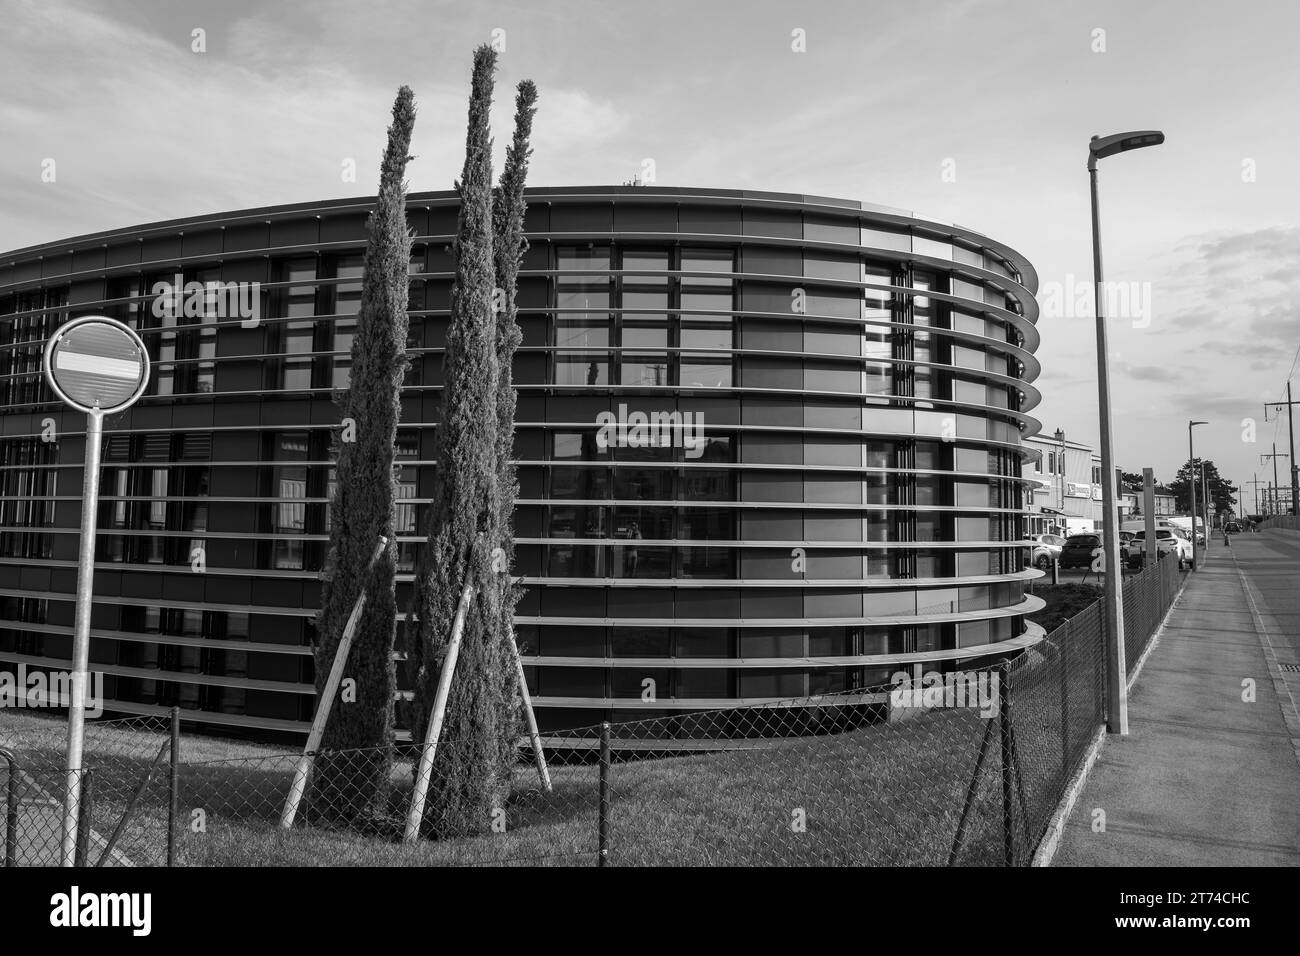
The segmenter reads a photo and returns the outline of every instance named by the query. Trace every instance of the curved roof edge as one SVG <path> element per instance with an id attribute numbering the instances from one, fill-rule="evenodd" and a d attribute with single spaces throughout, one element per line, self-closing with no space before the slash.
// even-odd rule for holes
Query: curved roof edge
<path id="1" fill-rule="evenodd" d="M 1038 275 L 1028 259 L 1008 245 L 970 228 L 918 215 L 908 210 L 860 201 L 795 193 L 715 188 L 615 185 L 539 186 L 526 188 L 526 197 L 536 199 L 549 197 L 641 197 L 660 200 L 678 197 L 756 202 L 778 206 L 785 204 L 816 208 L 823 207 L 829 212 L 863 212 L 888 222 L 917 225 L 977 242 L 1012 262 L 1023 277 L 1025 287 L 1032 293 L 1037 293 Z M 190 225 L 213 225 L 244 222 L 267 216 L 280 218 L 308 212 L 357 210 L 374 206 L 375 196 L 360 196 L 213 212 L 174 219 L 132 225 L 55 240 L 11 250 L 0 251 L 0 259 L 28 258 L 49 253 L 71 251 L 69 247 L 100 242 L 116 238 L 137 237 L 147 232 L 174 232 Z M 409 192 L 407 198 L 408 204 L 451 204 L 460 201 L 455 190 Z"/>

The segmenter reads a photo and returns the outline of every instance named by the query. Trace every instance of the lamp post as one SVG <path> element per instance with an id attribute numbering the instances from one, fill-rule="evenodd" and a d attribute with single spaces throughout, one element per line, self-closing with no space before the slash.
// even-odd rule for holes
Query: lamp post
<path id="1" fill-rule="evenodd" d="M 1192 570 L 1196 571 L 1198 567 L 1198 552 L 1196 531 L 1197 507 L 1197 488 L 1198 480 L 1193 441 L 1193 427 L 1208 423 L 1204 421 L 1189 421 L 1188 425 L 1189 447 L 1189 471 L 1188 480 L 1191 494 L 1190 503 L 1192 554 Z"/>
<path id="2" fill-rule="evenodd" d="M 1066 474 L 1064 458 L 1065 452 L 1065 432 L 1059 428 L 1055 432 L 1054 436 L 1060 447 L 1057 460 L 1057 470 L 1059 477 L 1060 496 L 1059 503 L 1058 526 L 1065 511 L 1065 482 Z"/>
<path id="3" fill-rule="evenodd" d="M 1202 459 L 1201 466 L 1202 498 L 1206 536 L 1205 548 L 1208 553 L 1211 535 L 1210 536 L 1212 516 L 1211 501 L 1205 469 L 1205 463 Z"/>
<path id="4" fill-rule="evenodd" d="M 1123 606 L 1119 568 L 1118 525 L 1114 482 L 1115 470 L 1113 448 L 1107 333 L 1104 311 L 1105 295 L 1101 252 L 1097 170 L 1097 161 L 1120 152 L 1158 145 L 1164 142 L 1164 134 L 1158 131 L 1135 131 L 1103 137 L 1092 136 L 1087 165 L 1090 180 L 1100 431 L 1103 485 L 1103 516 L 1107 639 L 1108 669 L 1108 732 L 1122 734 L 1128 733 Z"/>

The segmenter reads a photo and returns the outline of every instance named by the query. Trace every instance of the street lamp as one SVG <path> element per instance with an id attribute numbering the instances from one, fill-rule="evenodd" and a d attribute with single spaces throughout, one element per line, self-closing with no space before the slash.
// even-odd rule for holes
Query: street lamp
<path id="1" fill-rule="evenodd" d="M 1065 432 L 1059 428 L 1055 432 L 1054 436 L 1060 447 L 1057 460 L 1057 468 L 1060 490 L 1059 508 L 1062 515 L 1065 511 L 1065 477 L 1066 473 L 1064 460 L 1065 450 Z M 1058 526 L 1060 523 L 1060 517 L 1058 513 Z"/>
<path id="2" fill-rule="evenodd" d="M 1108 732 L 1124 735 L 1128 732 L 1123 608 L 1119 556 L 1109 375 L 1107 333 L 1104 311 L 1105 295 L 1101 252 L 1097 170 L 1097 161 L 1120 152 L 1158 145 L 1164 141 L 1164 133 L 1157 131 L 1135 131 L 1103 137 L 1092 136 L 1087 165 L 1090 180 L 1100 429 L 1102 467 L 1105 588 L 1108 658 L 1114 666 L 1108 668 Z"/>
<path id="3" fill-rule="evenodd" d="M 1210 545 L 1211 533 L 1211 503 L 1206 474 L 1204 459 L 1200 464 L 1200 475 L 1202 494 L 1202 508 L 1204 515 L 1205 530 L 1206 536 L 1205 549 L 1207 554 Z"/>
<path id="4" fill-rule="evenodd" d="M 1197 490 L 1198 478 L 1196 470 L 1192 427 L 1208 423 L 1204 421 L 1189 421 L 1188 425 L 1189 445 L 1189 483 L 1191 496 L 1190 501 L 1192 552 L 1192 570 L 1196 571 L 1198 567 L 1198 555 L 1196 530 L 1197 510 Z"/>

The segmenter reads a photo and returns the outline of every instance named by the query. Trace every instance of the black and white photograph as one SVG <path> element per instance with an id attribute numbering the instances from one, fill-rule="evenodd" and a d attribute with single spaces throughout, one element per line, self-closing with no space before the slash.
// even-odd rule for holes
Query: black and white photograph
<path id="1" fill-rule="evenodd" d="M 1067 939 L 1204 935 L 1225 946 L 1288 923 L 1278 868 L 1300 866 L 1300 296 L 1300 8 L 1281 0 L 917 0 L 483 0 L 0 0 L 0 933 L 199 945 L 192 900 L 241 888 L 269 946 L 315 933 L 286 914 L 400 900 L 401 922 L 439 921 L 508 884 L 511 926 L 533 946 L 562 913 L 692 905 L 742 925 L 753 903 L 824 895 L 804 881 L 823 870 L 904 939 L 926 939 L 944 899 L 1015 908 Z M 251 910 L 208 912 L 213 941 L 256 925 Z M 985 866 L 1021 871 L 983 884 Z"/>

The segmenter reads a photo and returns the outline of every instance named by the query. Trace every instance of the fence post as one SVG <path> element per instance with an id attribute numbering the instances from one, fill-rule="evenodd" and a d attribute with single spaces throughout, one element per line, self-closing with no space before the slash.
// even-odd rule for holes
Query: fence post
<path id="1" fill-rule="evenodd" d="M 170 730 L 168 828 L 167 841 L 167 867 L 175 866 L 176 834 L 178 819 L 179 795 L 179 756 L 180 734 L 180 707 L 173 707 L 171 711 Z"/>
<path id="2" fill-rule="evenodd" d="M 6 760 L 8 768 L 7 787 L 7 802 L 5 832 L 5 867 L 17 867 L 18 780 L 16 759 L 12 753 L 4 749 L 0 749 L 0 756 Z"/>
<path id="3" fill-rule="evenodd" d="M 1067 618 L 1063 625 L 1064 634 L 1061 640 L 1061 652 L 1059 656 L 1059 663 L 1061 670 L 1060 688 L 1061 696 L 1061 730 L 1062 788 L 1068 783 L 1069 777 L 1070 736 L 1069 731 L 1069 691 L 1068 666 L 1070 643 L 1072 635 L 1071 620 Z"/>
<path id="4" fill-rule="evenodd" d="M 1108 675 L 1108 664 L 1106 652 L 1107 643 L 1105 615 L 1100 600 L 1092 608 L 1096 625 L 1097 643 L 1094 647 L 1094 651 L 1098 656 L 1102 665 L 1099 671 L 1093 670 L 1099 679 L 1096 685 L 1094 706 L 1097 723 L 1106 723 L 1106 691 Z"/>
<path id="5" fill-rule="evenodd" d="M 86 769 L 80 772 L 82 777 L 79 790 L 79 805 L 77 809 L 77 836 L 75 844 L 74 867 L 85 867 L 87 862 L 90 834 L 93 823 L 93 771 Z"/>
<path id="6" fill-rule="evenodd" d="M 1014 865 L 1014 830 L 1012 789 L 1014 785 L 1011 761 L 1011 749 L 1009 693 L 1009 669 L 1004 661 L 999 667 L 1001 679 L 999 698 L 1000 747 L 1001 753 L 1003 835 L 1004 865 L 1009 867 Z"/>
<path id="7" fill-rule="evenodd" d="M 607 866 L 609 854 L 610 804 L 610 723 L 606 721 L 601 723 L 599 773 L 599 806 L 598 839 L 599 843 L 598 866 Z"/>
<path id="8" fill-rule="evenodd" d="M 1099 704 L 1102 722 L 1109 724 L 1109 695 L 1106 689 L 1110 687 L 1110 673 L 1114 666 L 1109 649 L 1111 648 L 1108 616 L 1104 609 L 1104 604 L 1099 603 L 1097 607 L 1097 616 L 1101 639 L 1101 652 L 1103 663 L 1102 673 L 1103 681 L 1100 691 L 1100 699 Z"/>

